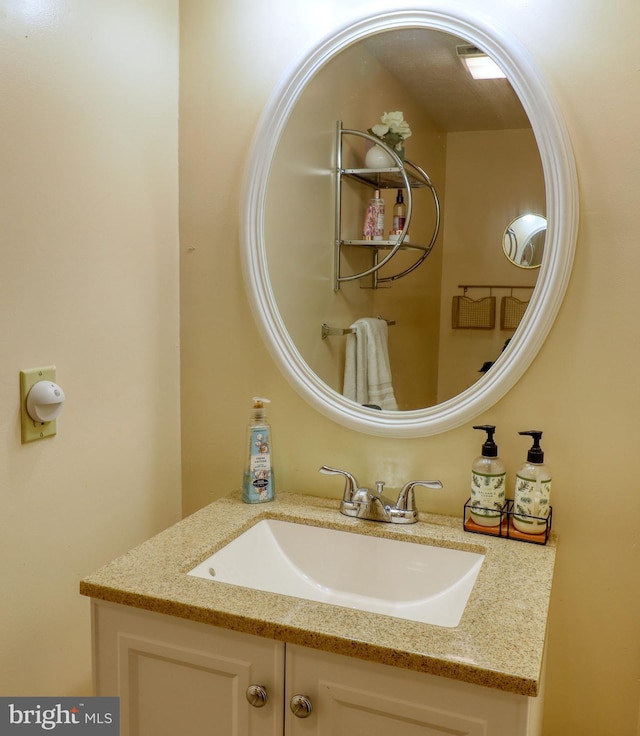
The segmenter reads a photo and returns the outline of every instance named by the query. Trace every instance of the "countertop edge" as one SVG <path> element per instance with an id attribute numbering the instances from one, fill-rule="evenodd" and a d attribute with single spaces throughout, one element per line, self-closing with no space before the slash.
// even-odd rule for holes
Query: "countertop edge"
<path id="1" fill-rule="evenodd" d="M 82 595 L 95 599 L 244 633 L 372 662 L 461 681 L 524 696 L 535 697 L 539 695 L 539 681 L 505 673 L 483 670 L 477 667 L 460 663 L 450 663 L 438 658 L 419 653 L 404 652 L 370 643 L 312 631 L 240 615 L 230 614 L 209 609 L 176 603 L 162 599 L 119 590 L 81 581 L 80 590 Z"/>

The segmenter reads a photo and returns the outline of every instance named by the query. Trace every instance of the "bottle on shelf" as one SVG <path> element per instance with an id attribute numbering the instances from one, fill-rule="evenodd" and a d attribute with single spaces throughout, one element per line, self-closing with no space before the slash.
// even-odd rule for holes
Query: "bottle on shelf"
<path id="1" fill-rule="evenodd" d="M 382 241 L 384 232 L 385 203 L 380 194 L 380 190 L 376 189 L 373 197 L 369 201 L 365 217 L 363 232 L 364 240 Z"/>
<path id="2" fill-rule="evenodd" d="M 398 189 L 395 203 L 393 209 L 393 227 L 392 234 L 400 234 L 404 228 L 406 220 L 406 205 L 404 201 L 403 193 L 403 189 Z"/>

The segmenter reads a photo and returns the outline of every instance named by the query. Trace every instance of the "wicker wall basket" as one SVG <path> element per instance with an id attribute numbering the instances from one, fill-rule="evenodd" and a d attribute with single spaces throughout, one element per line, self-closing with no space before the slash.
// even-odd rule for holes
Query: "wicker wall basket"
<path id="1" fill-rule="evenodd" d="M 495 325 L 496 297 L 492 296 L 486 297 L 476 300 L 471 299 L 465 296 L 454 296 L 452 299 L 452 329 L 482 329 L 487 330 L 494 329 Z"/>
<path id="2" fill-rule="evenodd" d="M 501 300 L 501 307 L 500 330 L 515 330 L 518 326 L 524 314 L 529 303 L 528 301 L 522 301 L 512 296 L 504 296 Z"/>

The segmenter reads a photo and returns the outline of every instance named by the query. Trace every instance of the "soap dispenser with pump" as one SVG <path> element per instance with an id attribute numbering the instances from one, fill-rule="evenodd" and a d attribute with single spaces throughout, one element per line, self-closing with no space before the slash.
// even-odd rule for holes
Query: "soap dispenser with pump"
<path id="1" fill-rule="evenodd" d="M 514 505 L 512 521 L 515 528 L 519 531 L 529 534 L 541 534 L 547 530 L 547 521 L 550 513 L 551 475 L 547 467 L 544 463 L 544 453 L 539 444 L 543 433 L 537 430 L 521 431 L 519 434 L 533 437 L 533 443 L 527 455 L 527 460 L 518 471 L 516 477 L 514 495 Z"/>
<path id="2" fill-rule="evenodd" d="M 471 501 L 470 516 L 475 523 L 483 527 L 497 526 L 501 523 L 502 513 L 505 503 L 505 496 L 506 474 L 505 467 L 498 455 L 498 448 L 493 438 L 496 427 L 492 425 L 477 425 L 472 428 L 487 432 L 487 438 L 482 446 L 481 455 L 473 461 L 471 475 Z"/>
<path id="3" fill-rule="evenodd" d="M 243 480 L 242 495 L 243 501 L 247 503 L 259 503 L 273 501 L 275 497 L 275 482 L 272 462 L 271 429 L 266 417 L 264 405 L 271 402 L 266 398 L 254 397 L 251 419 L 247 428 L 248 442 L 247 455 Z"/>

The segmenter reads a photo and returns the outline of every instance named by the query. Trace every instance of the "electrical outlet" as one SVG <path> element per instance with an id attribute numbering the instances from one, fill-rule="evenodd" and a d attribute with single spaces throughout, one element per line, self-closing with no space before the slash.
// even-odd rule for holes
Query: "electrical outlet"
<path id="1" fill-rule="evenodd" d="M 26 402 L 29 392 L 34 385 L 40 381 L 46 380 L 55 382 L 56 378 L 56 366 L 48 366 L 39 368 L 25 370 L 20 372 L 20 394 L 21 416 L 21 434 L 22 444 L 42 439 L 57 434 L 57 425 L 55 419 L 48 422 L 39 422 L 32 419 L 27 412 L 26 406 Z"/>

